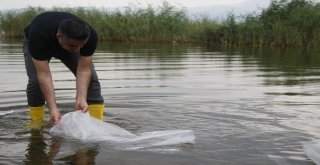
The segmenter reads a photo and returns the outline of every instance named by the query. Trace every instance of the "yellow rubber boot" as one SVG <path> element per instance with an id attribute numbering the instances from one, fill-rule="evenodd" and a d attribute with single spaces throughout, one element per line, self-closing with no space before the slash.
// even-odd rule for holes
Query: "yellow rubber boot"
<path id="1" fill-rule="evenodd" d="M 32 121 L 42 121 L 44 120 L 45 110 L 45 106 L 43 105 L 44 106 L 40 106 L 34 107 L 30 106 L 29 109 L 30 116 Z"/>
<path id="2" fill-rule="evenodd" d="M 90 104 L 88 108 L 89 110 L 89 114 L 93 117 L 98 119 L 102 121 L 103 120 L 104 112 L 104 104 Z"/>
<path id="3" fill-rule="evenodd" d="M 44 125 L 45 106 L 40 106 L 34 107 L 30 106 L 29 108 L 29 112 L 31 120 L 30 122 L 25 125 L 26 128 L 37 129 L 42 129 L 42 128 Z"/>

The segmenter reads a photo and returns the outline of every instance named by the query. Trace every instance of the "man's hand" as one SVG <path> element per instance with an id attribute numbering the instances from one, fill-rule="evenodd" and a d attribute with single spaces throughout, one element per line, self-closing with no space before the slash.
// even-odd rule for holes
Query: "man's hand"
<path id="1" fill-rule="evenodd" d="M 50 121 L 52 126 L 58 124 L 59 123 L 61 119 L 61 115 L 59 111 L 57 110 L 51 110 L 50 113 Z"/>
<path id="2" fill-rule="evenodd" d="M 78 100 L 78 98 L 75 105 L 75 109 L 78 110 L 79 110 L 85 113 L 86 112 L 88 111 L 88 105 L 86 101 L 86 100 L 81 99 L 83 100 Z"/>

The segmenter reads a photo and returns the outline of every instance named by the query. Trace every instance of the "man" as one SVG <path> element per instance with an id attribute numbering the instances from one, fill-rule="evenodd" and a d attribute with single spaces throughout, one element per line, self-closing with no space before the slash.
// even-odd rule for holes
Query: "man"
<path id="1" fill-rule="evenodd" d="M 35 17 L 31 23 L 25 28 L 24 53 L 26 70 L 28 75 L 27 96 L 30 114 L 32 120 L 44 120 L 45 104 L 46 101 L 49 110 L 51 123 L 56 124 L 60 121 L 61 115 L 56 103 L 55 93 L 51 73 L 49 66 L 49 62 L 52 57 L 59 59 L 63 64 L 69 68 L 76 77 L 76 94 L 75 109 L 85 112 L 89 111 L 90 115 L 101 120 L 103 119 L 104 107 L 104 101 L 101 92 L 100 84 L 92 62 L 92 56 L 97 46 L 98 38 L 95 30 L 86 23 L 73 14 L 62 12 L 45 12 Z"/>

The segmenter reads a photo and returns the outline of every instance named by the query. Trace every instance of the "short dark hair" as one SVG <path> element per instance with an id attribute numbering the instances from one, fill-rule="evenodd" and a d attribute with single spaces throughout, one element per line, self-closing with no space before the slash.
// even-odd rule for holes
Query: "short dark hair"
<path id="1" fill-rule="evenodd" d="M 82 40 L 83 40 L 87 39 L 90 35 L 90 29 L 87 23 L 80 19 L 64 19 L 59 25 L 58 32 L 61 33 L 62 37 L 69 39 Z"/>

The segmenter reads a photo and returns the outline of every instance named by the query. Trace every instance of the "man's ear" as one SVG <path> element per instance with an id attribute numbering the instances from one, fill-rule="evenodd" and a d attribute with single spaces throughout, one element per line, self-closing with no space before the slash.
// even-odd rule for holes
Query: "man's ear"
<path id="1" fill-rule="evenodd" d="M 56 38 L 59 40 L 61 37 L 61 35 L 58 31 L 56 34 Z"/>

